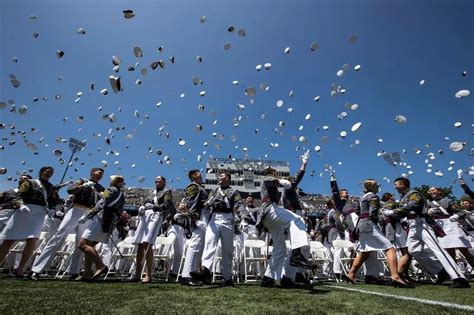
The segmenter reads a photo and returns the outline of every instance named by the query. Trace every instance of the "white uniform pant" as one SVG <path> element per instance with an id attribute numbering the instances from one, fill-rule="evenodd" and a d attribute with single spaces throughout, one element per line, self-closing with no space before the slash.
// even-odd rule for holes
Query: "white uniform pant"
<path id="1" fill-rule="evenodd" d="M 265 216 L 262 221 L 264 225 L 269 231 L 273 240 L 273 250 L 265 275 L 266 276 L 276 280 L 280 279 L 282 274 L 283 268 L 287 254 L 287 250 L 285 242 L 284 230 L 288 228 L 291 246 L 291 249 L 295 249 L 300 248 L 304 251 L 309 252 L 309 243 L 306 234 L 306 227 L 302 218 L 287 209 L 279 207 L 275 204 L 272 204 L 269 212 Z"/>
<path id="2" fill-rule="evenodd" d="M 213 263 L 216 253 L 219 239 L 221 240 L 222 262 L 222 275 L 226 281 L 231 279 L 232 269 L 232 262 L 234 250 L 233 242 L 234 234 L 234 217 L 233 213 L 213 213 L 213 214 L 207 227 L 205 237 L 205 244 L 202 261 L 202 265 L 212 271 Z"/>
<path id="3" fill-rule="evenodd" d="M 82 252 L 77 248 L 81 237 L 88 224 L 88 221 L 84 224 L 78 224 L 78 220 L 87 212 L 87 208 L 79 207 L 72 207 L 65 215 L 59 227 L 57 232 L 49 241 L 42 252 L 37 258 L 32 268 L 32 272 L 40 273 L 51 264 L 57 252 L 63 244 L 68 234 L 69 234 L 75 230 L 76 236 L 76 248 L 71 258 L 71 263 L 75 268 L 72 273 L 78 274 L 80 265 L 79 264 L 82 259 Z"/>
<path id="4" fill-rule="evenodd" d="M 207 218 L 204 209 L 201 214 L 200 220 L 196 222 L 196 227 L 192 230 L 192 234 L 189 243 L 183 267 L 182 274 L 182 278 L 190 278 L 190 271 L 197 271 L 199 265 L 201 261 L 202 256 L 204 247 L 205 235 L 207 223 Z"/>
<path id="5" fill-rule="evenodd" d="M 173 274 L 177 275 L 179 272 L 180 263 L 182 258 L 185 241 L 184 228 L 178 225 L 173 224 L 167 232 L 167 236 L 173 239 L 173 263 L 171 271 Z"/>
<path id="6" fill-rule="evenodd" d="M 422 265 L 427 269 L 427 271 L 434 275 L 438 273 L 444 268 L 450 277 L 451 279 L 464 278 L 456 263 L 446 251 L 442 249 L 437 239 L 433 230 L 425 223 L 424 219 L 417 218 L 415 219 L 409 220 L 409 229 L 407 244 L 409 253 Z"/>

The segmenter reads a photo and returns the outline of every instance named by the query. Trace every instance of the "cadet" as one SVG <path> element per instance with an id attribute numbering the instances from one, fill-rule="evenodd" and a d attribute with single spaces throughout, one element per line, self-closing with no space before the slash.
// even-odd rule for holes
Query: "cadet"
<path id="1" fill-rule="evenodd" d="M 140 206 L 139 211 L 139 215 L 140 217 L 137 229 L 134 236 L 133 243 L 138 245 L 136 263 L 136 274 L 132 281 L 140 281 L 143 270 L 144 257 L 146 260 L 145 264 L 147 268 L 146 276 L 142 279 L 141 283 L 150 283 L 152 280 L 153 254 L 153 246 L 157 237 L 159 234 L 164 217 L 173 216 L 176 212 L 173 202 L 172 191 L 166 188 L 166 179 L 162 176 L 156 176 L 155 183 L 156 186 L 152 196 L 147 197 L 145 205 Z"/>
<path id="2" fill-rule="evenodd" d="M 278 206 L 279 195 L 278 188 L 290 189 L 291 184 L 288 180 L 278 179 L 276 170 L 268 167 L 265 171 L 266 177 L 262 179 L 261 192 L 262 205 L 259 211 L 257 221 L 257 226 L 262 224 L 268 229 L 273 241 L 273 249 L 271 257 L 261 285 L 265 287 L 275 287 L 275 281 L 281 278 L 286 255 L 285 230 L 289 230 L 290 241 L 292 250 L 289 262 L 290 266 L 300 267 L 310 269 L 315 268 L 308 260 L 303 253 L 304 249 L 309 255 L 309 245 L 306 233 L 306 227 L 303 218 L 286 209 Z M 287 277 L 282 277 L 282 286 L 286 286 Z"/>
<path id="3" fill-rule="evenodd" d="M 40 169 L 39 174 L 39 179 L 34 180 L 28 179 L 24 180 L 19 187 L 16 202 L 19 206 L 18 210 L 12 215 L 3 231 L 2 236 L 4 241 L 0 247 L 0 262 L 3 262 L 11 247 L 16 241 L 22 240 L 26 240 L 26 244 L 23 251 L 20 263 L 15 273 L 15 277 L 20 278 L 24 278 L 24 266 L 28 262 L 36 247 L 36 243 L 39 238 L 46 214 L 49 212 L 49 208 L 54 209 L 59 198 L 57 192 L 49 181 L 55 170 L 49 166 L 45 166 Z"/>
<path id="4" fill-rule="evenodd" d="M 205 208 L 205 204 L 208 199 L 208 194 L 202 184 L 202 177 L 199 170 L 195 169 L 188 172 L 188 176 L 191 182 L 186 188 L 185 192 L 186 194 L 185 198 L 186 210 L 192 221 L 192 232 L 183 267 L 182 273 L 181 284 L 191 286 L 197 286 L 201 285 L 197 279 L 192 278 L 190 273 L 193 271 L 197 272 L 198 265 L 201 261 L 204 245 L 205 232 L 208 220 L 208 214 Z"/>
<path id="5" fill-rule="evenodd" d="M 410 181 L 406 178 L 401 177 L 394 180 L 395 189 L 400 193 L 401 197 L 399 208 L 393 212 L 402 217 L 407 217 L 409 224 L 409 230 L 407 243 L 409 253 L 429 272 L 434 275 L 438 275 L 437 284 L 441 283 L 446 280 L 448 274 L 453 281 L 452 288 L 470 288 L 469 284 L 460 271 L 454 260 L 440 245 L 436 238 L 435 232 L 436 222 L 424 212 L 424 201 L 421 195 L 418 191 L 410 189 Z M 438 231 L 440 237 L 443 235 L 441 231 Z M 386 212 L 388 216 L 391 214 Z"/>
<path id="6" fill-rule="evenodd" d="M 379 185 L 375 180 L 371 179 L 364 180 L 364 190 L 365 194 L 361 197 L 360 202 L 361 209 L 358 222 L 356 228 L 359 233 L 360 242 L 359 251 L 346 278 L 348 282 L 355 283 L 355 276 L 362 263 L 368 259 L 371 252 L 386 251 L 387 257 L 387 263 L 391 276 L 393 287 L 411 287 L 404 282 L 399 276 L 398 271 L 396 252 L 395 248 L 390 242 L 382 233 L 378 225 L 379 212 L 380 208 L 380 199 L 376 194 L 379 190 Z"/>
<path id="7" fill-rule="evenodd" d="M 243 207 L 239 191 L 234 189 L 229 186 L 231 178 L 230 172 L 223 172 L 218 177 L 218 183 L 219 187 L 209 194 L 207 205 L 210 210 L 210 217 L 205 236 L 205 245 L 203 255 L 202 264 L 203 268 L 202 272 L 196 273 L 191 273 L 192 277 L 200 280 L 206 284 L 210 284 L 211 280 L 211 270 L 216 253 L 219 239 L 221 240 L 222 262 L 222 272 L 225 285 L 233 286 L 232 273 L 232 262 L 234 251 L 233 238 L 234 240 L 234 224 L 235 226 L 234 214 L 240 212 L 239 208 Z"/>
<path id="8" fill-rule="evenodd" d="M 465 218 L 465 213 L 458 204 L 451 199 L 447 197 L 442 198 L 441 193 L 441 189 L 437 187 L 431 187 L 428 192 L 432 199 L 427 202 L 428 209 L 428 213 L 443 229 L 446 234 L 447 235 L 439 239 L 439 243 L 450 255 L 454 260 L 456 256 L 456 250 L 457 248 L 473 268 L 474 266 L 474 258 L 468 249 L 471 245 L 459 222 Z"/>
<path id="9" fill-rule="evenodd" d="M 100 198 L 99 194 L 106 189 L 98 183 L 102 179 L 104 171 L 102 168 L 92 168 L 89 180 L 80 179 L 73 184 L 67 191 L 69 194 L 73 194 L 73 206 L 65 215 L 55 235 L 50 239 L 41 253 L 34 263 L 30 279 L 35 280 L 39 280 L 39 275 L 43 270 L 49 266 L 68 235 L 74 230 L 76 235 L 76 249 L 71 258 L 71 263 L 70 267 L 71 279 L 75 279 L 78 276 L 82 259 L 82 253 L 78 248 L 81 236 L 86 228 L 86 224 L 81 224 L 77 221 L 85 214 L 98 202 Z"/>
<path id="10" fill-rule="evenodd" d="M 94 280 L 104 275 L 108 272 L 108 268 L 102 261 L 95 248 L 99 242 L 106 244 L 109 240 L 114 229 L 115 223 L 122 213 L 125 202 L 125 197 L 122 191 L 125 184 L 123 176 L 117 175 L 110 176 L 110 186 L 102 193 L 103 199 L 99 200 L 98 202 L 90 212 L 82 216 L 77 222 L 84 223 L 88 220 L 92 220 L 91 224 L 87 227 L 83 234 L 79 244 L 79 248 L 85 255 L 84 274 L 75 280 Z M 92 276 L 92 264 L 96 265 L 96 271 Z"/>

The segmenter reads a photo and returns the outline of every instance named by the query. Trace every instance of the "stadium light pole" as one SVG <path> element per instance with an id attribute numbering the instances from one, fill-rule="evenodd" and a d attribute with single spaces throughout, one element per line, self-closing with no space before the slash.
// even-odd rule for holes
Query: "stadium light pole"
<path id="1" fill-rule="evenodd" d="M 70 138 L 68 147 L 72 152 L 68 162 L 65 170 L 61 179 L 60 184 L 64 183 L 63 182 L 69 167 L 71 161 L 74 155 L 77 151 L 81 151 L 85 147 L 86 143 L 82 141 L 78 140 L 74 138 Z"/>

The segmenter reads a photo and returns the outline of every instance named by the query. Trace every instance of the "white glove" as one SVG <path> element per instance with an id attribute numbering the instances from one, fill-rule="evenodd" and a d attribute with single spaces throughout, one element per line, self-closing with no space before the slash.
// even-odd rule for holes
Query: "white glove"
<path id="1" fill-rule="evenodd" d="M 457 222 L 459 219 L 460 218 L 459 215 L 455 214 L 450 217 L 449 218 L 450 221 L 453 222 Z"/>
<path id="2" fill-rule="evenodd" d="M 310 150 L 308 150 L 302 155 L 301 159 L 303 163 L 307 163 L 310 155 Z"/>
<path id="3" fill-rule="evenodd" d="M 291 188 L 291 184 L 288 180 L 282 179 L 281 180 L 280 178 L 279 183 L 284 189 L 288 189 Z"/>
<path id="4" fill-rule="evenodd" d="M 59 210 L 55 212 L 55 216 L 59 218 L 65 217 L 64 216 L 64 212 L 63 212 Z"/>
<path id="5" fill-rule="evenodd" d="M 84 224 L 88 219 L 87 215 L 83 215 L 78 221 L 79 224 Z"/>
<path id="6" fill-rule="evenodd" d="M 150 210 L 149 209 L 153 210 L 154 206 L 154 205 L 150 203 L 146 203 L 145 206 L 144 206 L 146 210 Z"/>
<path id="7" fill-rule="evenodd" d="M 146 206 L 140 206 L 138 210 L 138 214 L 139 216 L 143 216 L 144 215 L 146 210 L 145 207 Z"/>
<path id="8" fill-rule="evenodd" d="M 22 205 L 19 209 L 21 212 L 26 213 L 30 212 L 30 208 L 28 206 L 24 205 Z"/>
<path id="9" fill-rule="evenodd" d="M 432 215 L 438 212 L 437 211 L 437 210 L 433 208 L 429 208 L 427 213 L 429 214 L 427 215 Z"/>
<path id="10" fill-rule="evenodd" d="M 463 179 L 462 173 L 463 175 L 463 170 L 462 169 L 458 169 L 457 172 L 458 179 Z"/>
<path id="11" fill-rule="evenodd" d="M 384 209 L 383 212 L 384 215 L 387 216 L 391 216 L 395 214 L 394 210 Z"/>
<path id="12" fill-rule="evenodd" d="M 335 172 L 335 170 L 330 167 L 329 169 L 330 177 L 330 181 L 336 181 Z"/>

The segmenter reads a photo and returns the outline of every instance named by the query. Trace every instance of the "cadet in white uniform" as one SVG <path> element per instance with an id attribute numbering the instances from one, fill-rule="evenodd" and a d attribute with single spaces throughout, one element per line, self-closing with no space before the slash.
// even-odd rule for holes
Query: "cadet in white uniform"
<path id="1" fill-rule="evenodd" d="M 360 200 L 360 206 L 361 210 L 356 228 L 359 233 L 359 238 L 360 244 L 359 251 L 347 275 L 348 282 L 355 283 L 355 277 L 358 270 L 362 264 L 369 256 L 371 252 L 376 252 L 380 250 L 386 251 L 387 257 L 387 263 L 391 274 L 392 284 L 396 287 L 411 287 L 404 282 L 399 276 L 398 271 L 396 252 L 394 247 L 386 237 L 382 233 L 378 225 L 379 212 L 380 208 L 380 199 L 375 193 L 379 191 L 379 185 L 375 180 L 371 179 L 364 180 L 364 195 Z"/>
<path id="2" fill-rule="evenodd" d="M 138 244 L 136 264 L 136 273 L 133 281 L 140 281 L 142 274 L 144 258 L 145 256 L 147 270 L 146 275 L 141 281 L 143 283 L 150 283 L 152 280 L 153 256 L 153 247 L 156 239 L 160 232 L 163 220 L 163 218 L 169 215 L 173 216 L 176 212 L 173 202 L 172 191 L 166 188 L 166 179 L 162 176 L 157 176 L 155 180 L 156 189 L 154 190 L 153 195 L 148 197 L 145 205 L 140 206 L 139 211 L 139 215 L 140 217 L 137 229 L 134 236 L 133 243 Z"/>
<path id="3" fill-rule="evenodd" d="M 83 223 L 87 220 L 93 219 L 91 223 L 84 232 L 80 241 L 79 248 L 85 255 L 84 273 L 76 280 L 95 280 L 108 272 L 108 268 L 103 262 L 96 250 L 95 247 L 99 242 L 104 243 L 108 243 L 114 228 L 115 222 L 120 216 L 123 210 L 125 203 L 125 198 L 122 190 L 125 184 L 122 176 L 116 175 L 110 176 L 110 186 L 102 193 L 103 199 L 98 202 L 90 212 L 79 219 L 79 223 Z M 92 263 L 96 268 L 96 272 L 92 275 Z"/>
<path id="4" fill-rule="evenodd" d="M 191 271 L 198 272 L 198 265 L 201 261 L 204 245 L 205 235 L 208 219 L 208 214 L 205 208 L 205 204 L 208 199 L 208 194 L 202 184 L 202 177 L 199 170 L 195 169 L 188 172 L 188 176 L 192 183 L 187 186 L 185 200 L 186 210 L 192 221 L 192 233 L 183 267 L 181 282 L 182 285 L 195 286 L 201 285 L 197 279 L 192 278 Z"/>
<path id="5" fill-rule="evenodd" d="M 55 171 L 50 165 L 40 168 L 39 179 L 33 180 L 29 179 L 22 182 L 19 188 L 16 202 L 19 206 L 18 210 L 11 216 L 2 233 L 3 244 L 0 247 L 0 261 L 2 263 L 15 241 L 26 240 L 26 243 L 19 266 L 15 272 L 15 276 L 19 278 L 24 278 L 24 266 L 29 260 L 35 249 L 38 238 L 39 238 L 46 214 L 50 211 L 50 207 L 54 209 L 59 198 L 57 191 L 49 181 Z"/>
<path id="6" fill-rule="evenodd" d="M 234 251 L 233 239 L 234 239 L 235 222 L 234 217 L 235 213 L 240 213 L 242 205 L 239 191 L 229 186 L 231 178 L 230 172 L 223 172 L 218 177 L 218 183 L 219 187 L 209 194 L 207 205 L 210 210 L 210 217 L 205 236 L 205 245 L 202 260 L 203 271 L 196 273 L 191 273 L 192 276 L 206 284 L 210 284 L 211 280 L 211 272 L 213 265 L 214 257 L 216 253 L 219 240 L 221 241 L 222 261 L 222 272 L 225 285 L 233 286 L 232 273 L 232 263 Z"/>
<path id="7" fill-rule="evenodd" d="M 441 193 L 441 189 L 437 187 L 431 187 L 428 192 L 432 199 L 427 203 L 428 209 L 428 213 L 443 229 L 447 236 L 438 239 L 442 248 L 446 250 L 454 260 L 456 256 L 456 249 L 460 251 L 472 267 L 474 267 L 474 257 L 470 254 L 469 249 L 471 246 L 470 242 L 467 238 L 467 234 L 460 225 L 460 221 L 464 220 L 465 214 L 459 205 L 451 199 L 446 197 L 442 198 Z"/>
<path id="8" fill-rule="evenodd" d="M 98 202 L 100 193 L 104 191 L 104 187 L 98 183 L 103 177 L 104 171 L 102 168 L 92 168 L 89 181 L 81 179 L 75 182 L 72 186 L 68 188 L 67 192 L 73 195 L 72 199 L 73 205 L 66 213 L 56 233 L 48 242 L 45 247 L 35 261 L 32 268 L 32 272 L 30 279 L 35 280 L 39 280 L 39 274 L 44 270 L 49 267 L 57 252 L 61 247 L 67 237 L 71 232 L 75 231 L 76 235 L 76 248 L 71 257 L 71 263 L 70 267 L 71 279 L 75 279 L 78 275 L 80 270 L 83 254 L 78 248 L 81 237 L 87 226 L 84 221 L 82 224 L 77 221 L 85 214 Z"/>
<path id="9" fill-rule="evenodd" d="M 292 247 L 289 265 L 309 269 L 315 268 L 308 260 L 305 255 L 309 253 L 309 244 L 306 232 L 306 228 L 303 218 L 284 208 L 278 207 L 279 194 L 278 187 L 291 188 L 291 183 L 287 180 L 279 179 L 276 174 L 276 170 L 269 168 L 265 170 L 266 176 L 262 181 L 261 192 L 262 205 L 258 214 L 257 223 L 257 227 L 261 223 L 268 229 L 273 241 L 273 249 L 271 257 L 261 285 L 265 287 L 275 287 L 275 281 L 281 278 L 287 252 L 285 240 L 285 230 L 289 231 L 290 242 Z"/>
<path id="10" fill-rule="evenodd" d="M 395 188 L 401 195 L 400 206 L 393 212 L 402 217 L 407 217 L 409 224 L 409 230 L 407 243 L 409 252 L 419 263 L 433 275 L 438 275 L 438 279 L 437 283 L 442 283 L 449 276 L 453 281 L 452 288 L 470 288 L 469 284 L 450 255 L 441 247 L 436 237 L 435 230 L 438 227 L 432 218 L 426 215 L 424 211 L 424 201 L 420 193 L 414 190 L 410 190 L 410 181 L 406 178 L 401 177 L 394 180 Z M 437 231 L 438 235 L 443 236 L 442 231 Z M 386 212 L 388 216 L 391 214 Z"/>

